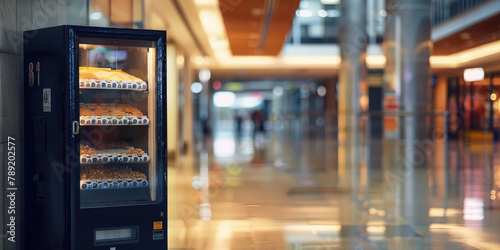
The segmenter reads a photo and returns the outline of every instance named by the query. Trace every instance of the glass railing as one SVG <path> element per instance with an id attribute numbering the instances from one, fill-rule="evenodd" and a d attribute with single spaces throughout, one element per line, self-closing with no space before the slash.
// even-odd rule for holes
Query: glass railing
<path id="1" fill-rule="evenodd" d="M 468 11 L 485 2 L 492 1 L 490 0 L 436 0 L 432 2 L 431 11 L 431 15 L 432 25 L 435 26 L 440 24 L 451 19 L 452 18 Z"/>
<path id="2" fill-rule="evenodd" d="M 338 35 L 339 23 L 341 15 L 341 1 L 321 0 L 302 0 L 296 13 L 286 44 L 291 45 L 333 44 L 338 43 Z M 381 43 L 384 32 L 386 11 L 385 13 L 385 0 L 367 0 L 367 33 L 371 43 Z"/>

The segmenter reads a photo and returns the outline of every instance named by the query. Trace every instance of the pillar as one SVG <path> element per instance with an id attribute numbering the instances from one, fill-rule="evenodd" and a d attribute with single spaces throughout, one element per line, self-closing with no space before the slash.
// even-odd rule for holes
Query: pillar
<path id="1" fill-rule="evenodd" d="M 428 164 L 427 153 L 429 144 L 432 143 L 429 131 L 431 116 L 429 112 L 432 105 L 431 98 L 429 58 L 431 53 L 432 43 L 431 39 L 430 0 L 387 0 L 387 10 L 388 14 L 385 38 L 383 46 L 386 57 L 386 63 L 385 78 L 388 85 L 394 88 L 400 114 L 398 118 L 398 134 L 396 144 L 398 153 L 394 155 L 397 175 L 399 179 L 397 186 L 401 187 L 396 192 L 396 199 L 402 216 L 408 223 L 417 227 L 421 226 L 428 228 L 428 210 L 429 206 L 427 184 L 427 170 Z"/>
<path id="2" fill-rule="evenodd" d="M 338 168 L 341 181 L 340 185 L 353 188 L 353 198 L 355 197 L 356 191 L 355 187 L 360 183 L 356 180 L 360 173 L 354 170 L 358 167 L 357 160 L 357 146 L 359 126 L 359 87 L 366 75 L 366 68 L 365 61 L 367 41 L 366 24 L 366 0 L 352 0 L 341 2 L 342 15 L 340 19 L 339 34 L 339 42 L 341 50 L 341 63 L 339 73 L 338 112 L 339 116 L 338 125 L 339 130 L 338 137 L 339 146 L 338 149 Z M 341 178 L 350 176 L 352 178 Z"/>

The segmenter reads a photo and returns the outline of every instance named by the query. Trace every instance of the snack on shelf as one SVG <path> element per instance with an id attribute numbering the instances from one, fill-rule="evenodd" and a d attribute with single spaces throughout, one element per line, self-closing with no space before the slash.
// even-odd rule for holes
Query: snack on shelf
<path id="1" fill-rule="evenodd" d="M 130 82 L 133 81 L 137 83 L 139 83 L 143 82 L 143 80 L 139 78 L 124 72 L 120 69 L 115 70 L 103 68 L 91 67 L 81 67 L 79 68 L 80 74 L 80 79 L 96 79 L 100 80 L 119 81 L 126 81 Z M 84 78 L 86 77 L 91 77 L 89 78 Z"/>
<path id="2" fill-rule="evenodd" d="M 91 116 L 95 113 L 93 111 L 86 109 L 80 109 L 80 115 L 83 116 Z"/>
<path id="3" fill-rule="evenodd" d="M 138 109 L 133 107 L 128 104 L 115 104 L 117 105 L 109 104 L 98 104 L 90 103 L 88 104 L 80 103 L 80 116 L 115 116 L 119 118 L 123 116 L 135 116 L 139 118 L 143 118 L 143 113 Z"/>
<path id="4" fill-rule="evenodd" d="M 133 154 L 138 154 L 136 155 L 141 156 L 146 153 L 141 149 L 139 148 L 133 148 L 135 149 L 131 149 L 125 152 L 122 152 L 122 154 L 132 155 Z"/>
<path id="5" fill-rule="evenodd" d="M 79 67 L 80 81 L 80 88 L 105 89 L 129 89 L 142 91 L 147 89 L 147 83 L 141 79 L 130 74 L 126 73 L 119 69 L 115 70 L 103 68 L 91 67 Z"/>
<path id="6" fill-rule="evenodd" d="M 107 166 L 88 166 L 82 168 L 81 174 L 81 180 L 97 180 L 120 179 L 124 180 L 129 179 L 136 179 L 147 180 L 147 176 L 139 171 L 134 171 L 128 166 L 118 166 L 120 167 L 114 166 L 109 167 Z"/>
<path id="7" fill-rule="evenodd" d="M 98 78 L 95 74 L 83 71 L 84 72 L 80 71 L 80 79 L 98 79 Z"/>
<path id="8" fill-rule="evenodd" d="M 80 154 L 83 155 L 88 155 L 93 156 L 98 155 L 98 153 L 90 148 L 88 145 L 83 146 L 85 147 L 80 146 Z"/>
<path id="9" fill-rule="evenodd" d="M 119 153 L 117 154 L 100 154 L 92 156 L 86 155 L 81 155 L 80 158 L 80 163 L 86 165 L 84 164 L 115 163 L 146 163 L 150 161 L 150 158 L 147 153 L 145 153 L 141 156 L 133 155 L 128 155 Z"/>
<path id="10" fill-rule="evenodd" d="M 142 112 L 138 111 L 134 112 L 132 112 L 132 116 L 136 116 L 137 118 L 141 119 L 143 116 Z"/>
<path id="11" fill-rule="evenodd" d="M 80 179 L 81 177 L 80 185 L 81 189 L 102 189 L 125 188 L 147 187 L 149 183 L 146 175 L 138 171 L 133 171 L 129 166 L 117 167 L 91 166 L 83 167 L 80 173 Z"/>

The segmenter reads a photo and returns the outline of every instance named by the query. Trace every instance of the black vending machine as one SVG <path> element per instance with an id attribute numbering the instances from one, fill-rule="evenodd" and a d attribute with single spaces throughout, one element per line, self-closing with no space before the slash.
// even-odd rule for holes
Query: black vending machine
<path id="1" fill-rule="evenodd" d="M 26 165 L 25 174 L 25 220 L 23 249 L 30 250 L 145 250 L 166 249 L 166 134 L 166 32 L 162 31 L 73 26 L 60 26 L 25 32 L 24 63 Z"/>

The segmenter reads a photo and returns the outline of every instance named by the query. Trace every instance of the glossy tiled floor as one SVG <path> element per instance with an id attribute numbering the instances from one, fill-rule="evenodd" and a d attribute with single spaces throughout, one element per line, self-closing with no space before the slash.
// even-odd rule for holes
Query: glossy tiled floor
<path id="1" fill-rule="evenodd" d="M 398 167 L 394 146 L 386 140 L 361 141 L 357 147 L 359 158 L 354 161 L 356 166 L 339 166 L 337 141 L 327 133 L 293 131 L 268 132 L 264 139 L 259 136 L 254 142 L 248 132 L 238 137 L 229 129 L 220 129 L 214 136 L 207 153 L 201 153 L 201 157 L 182 159 L 178 166 L 169 168 L 168 176 L 169 192 L 169 248 L 176 249 L 398 249 L 500 249 L 500 202 L 496 195 L 500 188 L 500 157 L 494 155 L 496 147 L 484 147 L 479 143 L 462 144 L 455 141 L 450 141 L 449 170 L 445 171 L 443 138 L 434 139 L 426 143 L 427 168 L 411 170 Z"/>

